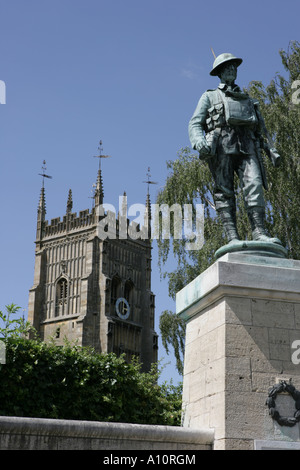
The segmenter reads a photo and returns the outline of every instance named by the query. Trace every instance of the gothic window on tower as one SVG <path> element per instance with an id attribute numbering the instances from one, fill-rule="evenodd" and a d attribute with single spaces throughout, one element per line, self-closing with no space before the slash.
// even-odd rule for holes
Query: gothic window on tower
<path id="1" fill-rule="evenodd" d="M 133 283 L 130 281 L 126 281 L 124 291 L 124 297 L 131 306 L 132 306 L 133 294 Z"/>
<path id="2" fill-rule="evenodd" d="M 155 296 L 151 291 L 150 298 L 150 322 L 151 328 L 154 328 L 154 323 L 155 305 Z"/>
<path id="3" fill-rule="evenodd" d="M 111 313 L 114 314 L 115 314 L 115 305 L 117 300 L 120 296 L 121 285 L 121 281 L 119 277 L 117 275 L 113 277 L 111 284 Z"/>
<path id="4" fill-rule="evenodd" d="M 64 277 L 58 280 L 56 287 L 56 316 L 60 316 L 66 314 L 68 294 L 68 280 Z"/>

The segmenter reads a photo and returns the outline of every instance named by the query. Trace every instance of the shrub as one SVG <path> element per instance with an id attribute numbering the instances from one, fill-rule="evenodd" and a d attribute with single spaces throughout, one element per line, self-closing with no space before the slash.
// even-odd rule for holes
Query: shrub
<path id="1" fill-rule="evenodd" d="M 146 424 L 180 425 L 181 413 L 181 387 L 165 384 L 159 386 L 157 382 L 159 375 L 158 369 L 155 365 L 149 373 L 142 373 L 138 361 L 127 364 L 123 356 L 118 357 L 114 354 L 99 354 L 91 349 L 67 344 L 62 347 L 49 343 L 21 338 L 11 337 L 6 339 L 6 364 L 0 364 L 0 415 L 83 420 L 122 422 Z"/>

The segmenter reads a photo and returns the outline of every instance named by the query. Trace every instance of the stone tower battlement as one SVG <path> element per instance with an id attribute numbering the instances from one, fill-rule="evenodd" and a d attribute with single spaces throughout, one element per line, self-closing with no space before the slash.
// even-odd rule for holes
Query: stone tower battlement
<path id="1" fill-rule="evenodd" d="M 41 238 L 44 239 L 50 237 L 63 235 L 64 233 L 75 232 L 83 229 L 94 228 L 99 222 L 103 221 L 103 227 L 106 227 L 107 234 L 104 238 L 120 238 L 124 239 L 124 234 L 134 240 L 140 239 L 145 240 L 149 240 L 148 231 L 148 226 L 139 224 L 135 222 L 131 222 L 127 217 L 116 215 L 116 213 L 112 211 L 104 211 L 104 216 L 98 216 L 94 207 L 91 211 L 87 209 L 79 212 L 79 216 L 77 213 L 70 213 L 62 217 L 58 217 L 50 219 L 50 223 L 46 219 L 43 223 Z M 114 229 L 115 233 L 111 233 Z"/>
<path id="2" fill-rule="evenodd" d="M 51 236 L 72 230 L 84 228 L 96 224 L 96 218 L 94 209 L 90 210 L 88 209 L 83 211 L 80 211 L 78 217 L 76 213 L 71 213 L 67 215 L 63 216 L 63 218 L 59 217 L 51 219 L 50 222 L 46 221 L 44 223 L 43 238 Z"/>

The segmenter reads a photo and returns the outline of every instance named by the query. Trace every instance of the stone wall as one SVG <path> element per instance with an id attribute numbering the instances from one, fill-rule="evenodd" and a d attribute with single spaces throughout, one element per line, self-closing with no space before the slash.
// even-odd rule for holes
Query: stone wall
<path id="1" fill-rule="evenodd" d="M 8 417 L 0 417 L 0 450 L 130 450 L 157 450 L 188 451 L 213 450 L 213 430 L 206 430 L 185 429 L 180 427 L 141 425 L 135 424 L 61 420 L 32 418 Z"/>

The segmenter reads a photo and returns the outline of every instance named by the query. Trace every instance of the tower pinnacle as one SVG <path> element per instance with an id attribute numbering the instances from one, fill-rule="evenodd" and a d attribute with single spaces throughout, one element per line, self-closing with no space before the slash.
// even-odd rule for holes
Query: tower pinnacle
<path id="1" fill-rule="evenodd" d="M 47 161 L 43 160 L 42 173 L 38 174 L 43 177 L 42 178 L 42 185 L 39 202 L 38 207 L 37 226 L 36 239 L 40 241 L 43 236 L 43 232 L 45 220 L 46 210 L 45 190 L 45 186 L 44 182 L 45 178 L 53 179 L 52 178 L 52 176 L 46 174 L 46 162 Z"/>
<path id="2" fill-rule="evenodd" d="M 69 191 L 67 203 L 67 212 L 66 210 L 67 214 L 68 214 L 72 212 L 73 205 L 72 194 L 72 190 L 70 189 Z"/>
<path id="3" fill-rule="evenodd" d="M 38 207 L 38 218 L 45 219 L 46 211 L 45 191 L 45 190 L 44 186 L 42 186 L 40 194 L 40 197 Z"/>
<path id="4" fill-rule="evenodd" d="M 95 206 L 98 206 L 103 204 L 104 195 L 103 184 L 101 168 L 99 168 L 98 171 L 96 187 L 94 195 L 95 202 Z"/>

